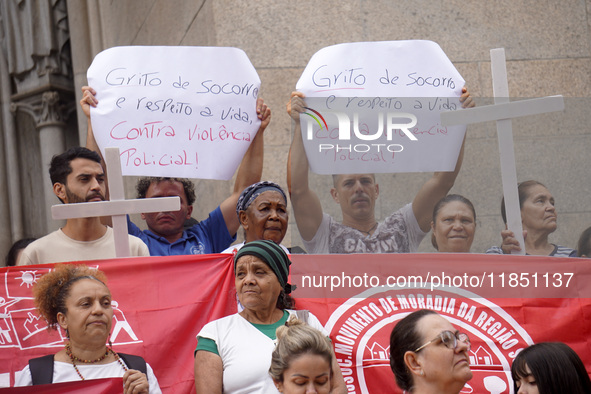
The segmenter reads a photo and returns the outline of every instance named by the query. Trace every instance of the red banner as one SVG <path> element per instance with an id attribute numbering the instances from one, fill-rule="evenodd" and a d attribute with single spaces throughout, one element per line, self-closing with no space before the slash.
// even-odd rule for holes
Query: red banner
<path id="1" fill-rule="evenodd" d="M 231 258 L 227 255 L 198 255 L 189 256 L 136 258 L 84 262 L 90 266 L 97 267 L 106 273 L 113 301 L 114 313 L 111 338 L 115 351 L 142 356 L 153 368 L 164 393 L 187 393 L 194 392 L 193 372 L 196 335 L 206 322 L 237 312 Z M 31 288 L 39 277 L 50 270 L 53 265 L 1 268 L 0 275 L 2 282 L 0 289 L 0 388 L 14 384 L 14 373 L 25 367 L 29 359 L 56 352 L 63 348 L 64 341 L 63 332 L 47 331 L 45 321 L 38 316 L 33 305 Z"/>
<path id="2" fill-rule="evenodd" d="M 61 394 L 65 393 L 72 394 L 86 394 L 90 393 L 113 394 L 121 394 L 122 392 L 123 383 L 122 378 L 108 378 L 104 379 L 99 379 L 51 384 L 37 385 L 34 391 L 37 394 Z M 31 387 L 14 387 L 1 389 L 2 394 L 26 394 L 31 393 Z"/>
<path id="3" fill-rule="evenodd" d="M 589 371 L 591 364 L 591 260 L 582 259 L 521 256 L 430 254 L 383 255 L 354 255 L 292 256 L 292 282 L 297 285 L 297 309 L 310 309 L 323 322 L 331 338 L 350 393 L 400 393 L 389 365 L 389 338 L 393 327 L 401 319 L 417 309 L 432 309 L 446 318 L 456 327 L 470 336 L 472 345 L 469 356 L 474 376 L 460 393 L 512 393 L 510 366 L 518 351 L 536 342 L 559 341 L 567 343 L 580 355 Z"/>
<path id="4" fill-rule="evenodd" d="M 543 341 L 561 341 L 571 345 L 591 370 L 591 260 L 524 256 L 429 254 L 397 254 L 393 255 L 292 255 L 292 280 L 298 287 L 294 294 L 298 309 L 309 309 L 324 323 L 331 336 L 342 370 L 351 393 L 387 393 L 398 392 L 388 364 L 389 335 L 394 324 L 408 313 L 421 308 L 433 309 L 450 320 L 457 327 L 470 335 L 472 343 L 470 356 L 474 377 L 461 393 L 509 393 L 511 385 L 509 369 L 517 351 L 532 343 Z M 85 262 L 106 272 L 114 303 L 112 337 L 116 351 L 143 356 L 152 367 L 165 393 L 193 393 L 193 353 L 196 343 L 195 336 L 207 322 L 237 311 L 231 257 L 223 255 L 194 256 L 137 258 Z M 0 387 L 14 384 L 14 373 L 22 369 L 30 358 L 58 352 L 63 346 L 63 335 L 55 331 L 47 332 L 45 323 L 37 316 L 32 302 L 31 287 L 52 265 L 0 268 L 0 383 Z"/>

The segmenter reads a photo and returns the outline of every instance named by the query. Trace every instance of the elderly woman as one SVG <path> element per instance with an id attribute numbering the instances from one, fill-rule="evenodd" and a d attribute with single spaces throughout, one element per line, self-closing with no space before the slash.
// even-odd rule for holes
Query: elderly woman
<path id="1" fill-rule="evenodd" d="M 476 225 L 476 215 L 474 207 L 470 200 L 460 195 L 454 194 L 450 194 L 438 201 L 433 210 L 433 218 L 431 223 L 432 233 L 432 244 L 439 252 L 448 253 L 469 253 L 474 237 Z"/>
<path id="2" fill-rule="evenodd" d="M 271 240 L 279 245 L 285 236 L 287 230 L 289 217 L 287 207 L 287 198 L 285 193 L 279 185 L 275 183 L 267 181 L 261 181 L 246 188 L 241 194 L 237 203 L 236 211 L 240 224 L 244 230 L 245 240 L 243 243 L 232 245 L 222 253 L 233 253 L 238 250 L 246 243 L 257 240 Z M 287 248 L 282 247 L 287 253 Z"/>
<path id="3" fill-rule="evenodd" d="M 290 309 L 293 305 L 293 301 L 289 295 L 292 286 L 287 282 L 289 273 L 290 260 L 284 250 L 272 241 L 261 240 L 246 243 L 237 253 L 234 258 L 235 281 L 236 289 L 240 303 L 244 306 L 244 310 L 236 314 L 225 317 L 209 323 L 199 332 L 195 360 L 195 380 L 196 392 L 209 394 L 253 392 L 272 393 L 277 391 L 268 372 L 275 344 L 277 328 L 285 324 L 290 316 L 300 314 L 300 318 L 307 321 L 310 326 L 323 331 L 323 327 L 315 316 L 304 311 L 295 311 Z M 332 367 L 334 372 L 333 388 L 335 393 L 347 392 L 339 367 L 333 357 Z"/>
<path id="4" fill-rule="evenodd" d="M 553 244 L 548 241 L 549 235 L 557 229 L 557 215 L 554 198 L 547 188 L 539 182 L 534 180 L 530 180 L 518 184 L 518 193 L 524 236 L 525 248 L 526 254 L 533 255 L 553 256 L 560 257 L 576 257 L 576 251 L 570 248 Z M 508 230 L 504 230 L 500 233 L 503 239 L 501 247 L 494 246 L 488 249 L 485 253 L 494 254 L 508 254 L 515 250 L 522 250 L 512 231 Z M 501 204 L 501 212 L 503 220 L 507 225 L 504 199 Z"/>
<path id="5" fill-rule="evenodd" d="M 566 344 L 558 342 L 546 342 L 533 345 L 521 351 L 515 359 L 511 367 L 511 372 L 514 383 L 514 393 L 519 394 L 560 394 L 564 393 L 575 394 L 591 394 L 591 381 L 583 363 L 576 353 Z"/>
<path id="6" fill-rule="evenodd" d="M 271 366 L 269 372 L 279 392 L 286 394 L 293 394 L 310 393 L 325 394 L 330 393 L 333 372 L 331 366 L 333 354 L 330 340 L 323 333 L 296 319 L 290 319 L 284 326 L 280 326 L 276 331 L 278 343 L 272 354 Z"/>
<path id="7" fill-rule="evenodd" d="M 150 366 L 140 357 L 115 353 L 110 343 L 106 345 L 111 330 L 113 315 L 111 304 L 111 293 L 105 284 L 106 278 L 103 272 L 81 265 L 56 265 L 54 270 L 42 276 L 33 289 L 35 303 L 41 316 L 48 322 L 48 329 L 60 327 L 64 330 L 68 339 L 64 348 L 54 355 L 30 360 L 29 365 L 17 374 L 15 386 L 28 386 L 40 384 L 65 382 L 92 379 L 123 377 L 124 394 L 139 393 L 161 393 L 157 380 Z M 145 369 L 144 373 L 137 369 Z"/>
<path id="8" fill-rule="evenodd" d="M 450 394 L 458 394 L 472 375 L 469 364 L 469 356 L 470 342 L 467 335 L 458 331 L 444 318 L 432 310 L 419 310 L 410 314 L 398 322 L 391 333 L 390 342 L 390 365 L 399 387 L 407 392 L 415 394 L 427 393 Z"/>

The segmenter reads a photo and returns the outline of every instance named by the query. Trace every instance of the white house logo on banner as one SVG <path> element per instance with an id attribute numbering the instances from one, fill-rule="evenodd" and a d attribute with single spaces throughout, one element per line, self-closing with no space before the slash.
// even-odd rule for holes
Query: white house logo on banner
<path id="1" fill-rule="evenodd" d="M 11 276 L 9 272 L 4 272 L 2 280 L 4 284 L 0 290 L 0 348 L 17 348 L 22 350 L 43 347 L 63 347 L 65 336 L 61 329 L 48 331 L 46 321 L 39 316 L 33 302 L 32 287 L 42 275 L 50 271 L 50 268 L 37 268 L 25 271 L 18 277 Z M 111 340 L 113 344 L 121 345 L 142 342 L 127 319 L 123 307 L 120 307 L 117 301 L 113 299 L 112 306 L 114 314 L 112 324 Z"/>
<path id="2" fill-rule="evenodd" d="M 461 331 L 468 334 L 472 344 L 469 356 L 473 376 L 460 393 L 488 393 L 495 394 L 507 392 L 512 385 L 510 366 L 518 351 L 534 343 L 527 332 L 508 314 L 492 302 L 460 289 L 450 288 L 433 291 L 419 288 L 373 288 L 345 302 L 333 312 L 326 325 L 334 344 L 336 356 L 344 376 L 349 393 L 373 393 L 384 392 L 383 383 L 388 382 L 390 392 L 395 385 L 389 363 L 389 340 L 391 331 L 397 322 L 415 310 L 432 309 L 447 319 Z"/>

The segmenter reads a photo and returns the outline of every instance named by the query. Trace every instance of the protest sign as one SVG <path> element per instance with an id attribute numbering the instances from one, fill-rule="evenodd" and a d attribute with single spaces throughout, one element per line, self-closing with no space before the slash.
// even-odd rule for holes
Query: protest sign
<path id="1" fill-rule="evenodd" d="M 465 132 L 465 126 L 443 127 L 440 122 L 440 112 L 462 108 L 458 100 L 465 82 L 440 47 L 432 41 L 411 40 L 405 41 L 348 43 L 323 48 L 312 57 L 295 87 L 306 96 L 306 112 L 300 116 L 304 144 L 311 171 L 321 174 L 416 172 L 453 171 Z"/>
<path id="2" fill-rule="evenodd" d="M 95 138 L 102 152 L 108 147 L 119 147 L 123 175 L 146 175 L 228 180 L 232 177 L 260 125 L 256 112 L 256 102 L 260 85 L 260 79 L 245 53 L 238 48 L 210 47 L 152 47 L 134 46 L 110 48 L 98 54 L 88 70 L 88 82 L 97 92 L 98 106 L 91 109 L 91 119 Z"/>

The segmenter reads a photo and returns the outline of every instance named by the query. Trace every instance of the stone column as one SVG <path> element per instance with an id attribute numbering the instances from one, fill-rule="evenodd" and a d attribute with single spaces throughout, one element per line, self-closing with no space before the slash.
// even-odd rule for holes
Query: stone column
<path id="1" fill-rule="evenodd" d="M 11 80 L 9 85 L 4 86 L 3 90 L 10 90 L 11 111 L 15 113 L 19 111 L 30 115 L 39 134 L 39 152 L 26 152 L 35 155 L 27 171 L 38 170 L 31 167 L 38 166 L 41 173 L 35 173 L 36 183 L 31 187 L 30 174 L 23 170 L 23 162 L 27 163 L 28 157 L 18 157 L 18 153 L 25 151 L 26 143 L 32 141 L 36 144 L 34 131 L 26 118 L 24 124 L 18 124 L 18 115 L 13 133 L 8 133 L 20 142 L 19 146 L 14 145 L 8 148 L 16 150 L 18 165 L 8 169 L 17 173 L 25 181 L 20 183 L 28 187 L 26 195 L 21 196 L 21 200 L 33 199 L 40 200 L 43 193 L 43 213 L 39 208 L 37 202 L 33 209 L 26 205 L 11 204 L 11 211 L 25 211 L 22 221 L 25 228 L 25 235 L 39 236 L 43 233 L 54 229 L 61 224 L 51 219 L 50 206 L 58 202 L 54 197 L 47 170 L 52 155 L 65 151 L 66 141 L 71 144 L 76 142 L 65 138 L 70 136 L 65 121 L 66 117 L 74 110 L 70 47 L 66 0 L 36 0 L 32 1 L 0 1 L 0 46 L 5 55 L 7 72 Z M 38 184 L 43 181 L 43 191 Z M 16 189 L 11 193 L 19 193 Z"/>
<path id="2" fill-rule="evenodd" d="M 60 94 L 56 91 L 46 91 L 39 95 L 35 95 L 17 103 L 13 104 L 12 111 L 21 110 L 33 117 L 39 132 L 40 152 L 43 175 L 43 186 L 45 213 L 45 217 L 47 232 L 53 231 L 63 225 L 63 222 L 53 220 L 51 216 L 51 206 L 58 203 L 53 192 L 53 187 L 47 171 L 52 157 L 57 154 L 63 153 L 66 149 L 65 134 L 66 125 L 64 121 L 64 105 L 60 101 Z"/>
<path id="3" fill-rule="evenodd" d="M 49 91 L 42 94 L 42 116 L 37 126 L 39 133 L 42 163 L 45 168 L 51 162 L 51 158 L 56 154 L 63 153 L 66 147 L 65 140 L 65 126 L 59 106 L 59 94 L 54 91 Z M 53 190 L 53 186 L 48 174 L 43 177 L 44 181 L 45 200 L 47 225 L 48 230 L 54 230 L 63 225 L 59 222 L 52 219 L 50 206 L 56 204 L 56 199 Z"/>
<path id="4" fill-rule="evenodd" d="M 6 60 L 0 50 L 0 118 L 2 122 L 0 128 L 2 132 L 0 136 L 0 176 L 0 184 L 4 185 L 3 189 L 0 193 L 0 215 L 4 218 L 3 231 L 0 231 L 0 248 L 1 256 L 5 256 L 10 247 L 14 241 L 23 237 L 23 228 L 20 201 L 20 186 L 18 173 L 13 169 L 18 168 L 16 153 L 13 147 L 17 145 L 14 142 L 14 132 L 15 128 L 13 116 L 10 112 L 10 90 L 6 87 L 10 86 L 10 79 L 7 71 Z M 0 260 L 0 266 L 3 266 L 4 262 Z M 11 207 L 16 207 L 12 211 Z"/>

